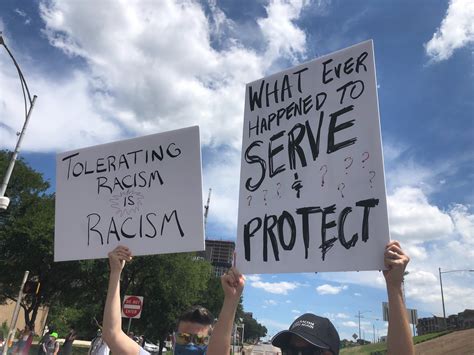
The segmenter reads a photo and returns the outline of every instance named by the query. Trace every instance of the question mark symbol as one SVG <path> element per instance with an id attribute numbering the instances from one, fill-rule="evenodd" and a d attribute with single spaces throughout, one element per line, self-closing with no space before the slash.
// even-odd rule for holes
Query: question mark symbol
<path id="1" fill-rule="evenodd" d="M 371 189 L 372 187 L 372 181 L 375 177 L 376 175 L 375 171 L 369 171 L 369 174 L 372 175 L 370 179 L 369 178 L 370 184 Z"/>
<path id="2" fill-rule="evenodd" d="M 328 170 L 327 165 L 322 165 L 320 169 L 321 172 L 323 169 L 323 167 L 325 171 L 324 172 L 322 175 L 322 180 L 321 185 L 323 188 L 325 181 L 324 183 L 324 178 Z"/>
<path id="3" fill-rule="evenodd" d="M 278 198 L 281 198 L 280 191 L 279 191 L 281 188 L 281 183 L 278 182 L 276 185 L 277 185 L 277 194 Z"/>
<path id="4" fill-rule="evenodd" d="M 264 194 L 264 200 L 266 206 L 267 204 L 267 202 L 266 198 L 268 191 L 269 190 L 263 190 Z"/>
<path id="5" fill-rule="evenodd" d="M 344 197 L 342 190 L 345 188 L 345 184 L 344 183 L 340 183 L 338 186 L 338 189 L 340 192 L 343 199 Z"/>
<path id="6" fill-rule="evenodd" d="M 346 173 L 345 171 L 346 176 L 348 174 L 348 170 L 351 166 L 353 164 L 353 160 L 352 157 L 347 157 L 343 160 L 346 162 L 350 161 L 349 162 L 349 164 L 345 167 Z"/>
<path id="7" fill-rule="evenodd" d="M 247 198 L 248 202 L 248 205 L 249 207 L 252 199 L 252 197 L 250 194 Z"/>
<path id="8" fill-rule="evenodd" d="M 367 161 L 368 160 L 370 156 L 368 152 L 363 152 L 365 153 L 362 153 L 363 158 L 362 163 L 364 164 L 366 160 Z M 363 168 L 365 168 L 365 167 L 363 164 Z M 364 157 L 365 155 L 365 159 Z"/>

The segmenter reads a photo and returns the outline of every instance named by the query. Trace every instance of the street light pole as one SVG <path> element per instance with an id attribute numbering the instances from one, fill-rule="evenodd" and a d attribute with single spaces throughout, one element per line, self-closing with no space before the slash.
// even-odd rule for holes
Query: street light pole
<path id="1" fill-rule="evenodd" d="M 441 267 L 439 267 L 439 273 L 440 285 L 442 300 L 443 315 L 444 321 L 444 326 L 446 331 L 447 327 L 447 323 L 445 310 L 445 306 L 443 290 L 442 279 L 442 274 L 446 273 L 461 272 L 474 272 L 474 269 L 465 269 L 455 270 L 441 271 Z"/>
<path id="2" fill-rule="evenodd" d="M 443 316 L 444 319 L 446 319 L 445 309 L 444 296 L 443 291 L 442 278 L 442 274 L 440 266 L 439 269 L 439 274 L 440 284 L 442 300 Z"/>
<path id="3" fill-rule="evenodd" d="M 26 81 L 20 68 L 13 55 L 10 51 L 5 43 L 1 31 L 0 33 L 0 44 L 4 47 L 11 58 L 18 72 L 21 84 L 23 94 L 24 98 L 25 110 L 25 121 L 23 125 L 22 129 L 19 135 L 15 149 L 13 153 L 8 167 L 1 185 L 0 186 L 0 210 L 6 210 L 8 207 L 10 201 L 8 197 L 4 196 L 16 161 L 19 152 L 20 146 L 24 136 L 37 96 L 35 94 L 32 99 L 26 82 Z M 29 108 L 27 110 L 27 100 L 29 104 Z"/>

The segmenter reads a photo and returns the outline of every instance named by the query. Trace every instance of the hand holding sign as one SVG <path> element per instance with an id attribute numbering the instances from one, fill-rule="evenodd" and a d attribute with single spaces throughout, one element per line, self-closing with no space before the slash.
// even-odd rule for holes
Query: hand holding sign
<path id="1" fill-rule="evenodd" d="M 125 264 L 125 262 L 130 262 L 132 259 L 132 254 L 129 248 L 125 246 L 119 245 L 114 250 L 109 253 L 108 252 L 109 264 L 111 272 L 112 273 L 121 273 L 122 270 Z"/>

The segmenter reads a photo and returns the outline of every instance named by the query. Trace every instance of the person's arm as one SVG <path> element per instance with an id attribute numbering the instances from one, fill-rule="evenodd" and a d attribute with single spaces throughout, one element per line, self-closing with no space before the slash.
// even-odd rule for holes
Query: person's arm
<path id="1" fill-rule="evenodd" d="M 209 355 L 216 355 L 229 354 L 230 352 L 231 337 L 236 310 L 243 290 L 245 281 L 243 275 L 235 268 L 231 268 L 226 274 L 221 277 L 221 282 L 225 297 L 223 305 L 217 321 L 212 332 L 206 354 Z"/>
<path id="2" fill-rule="evenodd" d="M 58 355 L 60 347 L 59 341 L 58 343 L 56 340 L 55 344 L 54 355 Z"/>
<path id="3" fill-rule="evenodd" d="M 388 269 L 383 272 L 386 281 L 389 307 L 389 320 L 387 340 L 387 354 L 405 354 L 407 355 L 415 354 L 412 337 L 406 309 L 403 298 L 402 284 L 405 270 L 410 258 L 404 253 L 398 241 L 391 241 L 386 247 L 384 257 L 385 265 Z"/>
<path id="4" fill-rule="evenodd" d="M 126 261 L 131 261 L 131 252 L 127 247 L 121 246 L 117 246 L 113 251 L 108 254 L 110 267 L 110 276 L 106 301 L 103 318 L 103 328 L 102 337 L 113 353 L 117 354 L 132 355 L 137 355 L 139 352 L 139 346 L 122 331 L 121 307 L 120 294 L 120 275 Z"/>

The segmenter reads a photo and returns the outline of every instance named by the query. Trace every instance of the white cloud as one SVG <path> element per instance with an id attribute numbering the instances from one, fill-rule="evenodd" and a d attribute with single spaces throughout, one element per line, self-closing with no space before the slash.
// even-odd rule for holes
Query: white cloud
<path id="1" fill-rule="evenodd" d="M 337 286 L 332 286 L 328 284 L 324 284 L 317 287 L 316 286 L 316 291 L 321 295 L 332 294 L 330 295 L 338 294 L 342 291 L 347 289 L 348 287 L 347 285 Z"/>
<path id="2" fill-rule="evenodd" d="M 343 324 L 341 325 L 348 327 L 358 327 L 358 324 L 356 322 L 352 321 L 346 321 L 341 323 Z"/>
<path id="3" fill-rule="evenodd" d="M 474 246 L 474 214 L 470 214 L 467 206 L 462 205 L 458 204 L 454 206 L 450 212 L 450 214 L 454 222 L 455 228 L 457 232 L 461 235 L 463 242 Z"/>
<path id="4" fill-rule="evenodd" d="M 285 282 L 287 281 L 279 282 L 266 282 L 262 281 L 260 276 L 253 275 L 252 280 L 250 280 L 250 286 L 261 289 L 269 293 L 287 295 L 289 291 L 291 291 L 301 286 L 298 282 Z"/>
<path id="5" fill-rule="evenodd" d="M 306 47 L 306 35 L 302 30 L 295 26 L 293 21 L 298 19 L 303 8 L 308 2 L 303 0 L 292 0 L 288 1 L 276 0 L 271 0 L 269 5 L 266 8 L 269 17 L 257 21 L 262 31 L 268 42 L 268 47 L 265 56 L 270 59 L 282 56 L 290 57 L 295 63 L 300 56 L 305 54 Z"/>
<path id="6" fill-rule="evenodd" d="M 32 137 L 42 137 L 37 125 L 31 127 L 25 149 L 46 151 L 63 150 L 75 146 L 106 142 L 119 136 L 142 135 L 197 124 L 201 125 L 202 143 L 211 147 L 226 145 L 237 151 L 240 149 L 244 96 L 244 84 L 264 76 L 267 70 L 282 59 L 293 59 L 305 53 L 305 33 L 294 24 L 306 3 L 299 1 L 284 2 L 272 1 L 266 6 L 267 14 L 257 20 L 262 44 L 258 46 L 260 51 L 244 46 L 237 37 L 222 38 L 224 45 L 218 50 L 211 46 L 211 36 L 224 33 L 239 35 L 237 31 L 223 31 L 235 25 L 214 2 L 210 2 L 211 14 L 209 18 L 199 3 L 193 1 L 125 2 L 68 2 L 42 0 L 39 6 L 41 16 L 45 23 L 44 32 L 51 44 L 68 55 L 82 58 L 86 65 L 61 83 L 55 82 L 45 73 L 37 72 L 34 66 L 24 65 L 24 71 L 29 73 L 28 81 L 35 84 L 32 91 L 39 94 L 38 105 L 55 94 L 75 88 L 73 98 L 61 97 L 55 110 L 42 111 L 35 109 L 35 119 L 44 127 L 56 126 L 56 121 L 71 121 L 71 111 L 81 110 L 81 128 L 95 127 L 95 136 L 85 140 L 80 137 L 79 130 L 71 129 L 50 133 L 47 141 Z M 2 147 L 10 147 L 7 143 L 15 140 L 15 132 L 2 131 Z M 0 82 L 1 93 L 11 91 L 12 84 L 8 86 L 2 75 Z M 11 100 L 6 101 L 4 111 L 17 112 L 11 106 Z M 16 119 L 11 126 L 21 125 L 21 117 L 13 115 Z M 47 88 L 56 90 L 50 93 Z M 39 80 L 43 85 L 36 85 Z"/>
<path id="7" fill-rule="evenodd" d="M 433 61 L 438 62 L 450 58 L 455 50 L 474 43 L 474 2 L 470 0 L 451 0 L 445 16 L 440 26 L 433 35 L 432 39 L 425 44 L 426 53 L 430 56 Z"/>
<path id="8" fill-rule="evenodd" d="M 354 292 L 354 296 L 358 297 L 363 296 L 361 294 L 356 292 L 355 294 Z"/>
<path id="9" fill-rule="evenodd" d="M 264 301 L 264 305 L 269 306 L 274 306 L 278 304 L 275 300 L 273 300 L 269 299 L 271 300 L 266 300 Z"/>
<path id="10" fill-rule="evenodd" d="M 450 215 L 443 212 L 437 207 L 429 203 L 427 197 L 420 188 L 403 187 L 395 190 L 393 194 L 388 196 L 388 206 L 390 222 L 390 230 L 393 238 L 403 241 L 412 242 L 439 239 L 453 232 L 454 227 Z"/>
<path id="11" fill-rule="evenodd" d="M 293 313 L 298 314 L 302 313 L 301 312 L 301 311 L 294 309 L 290 311 Z"/>

